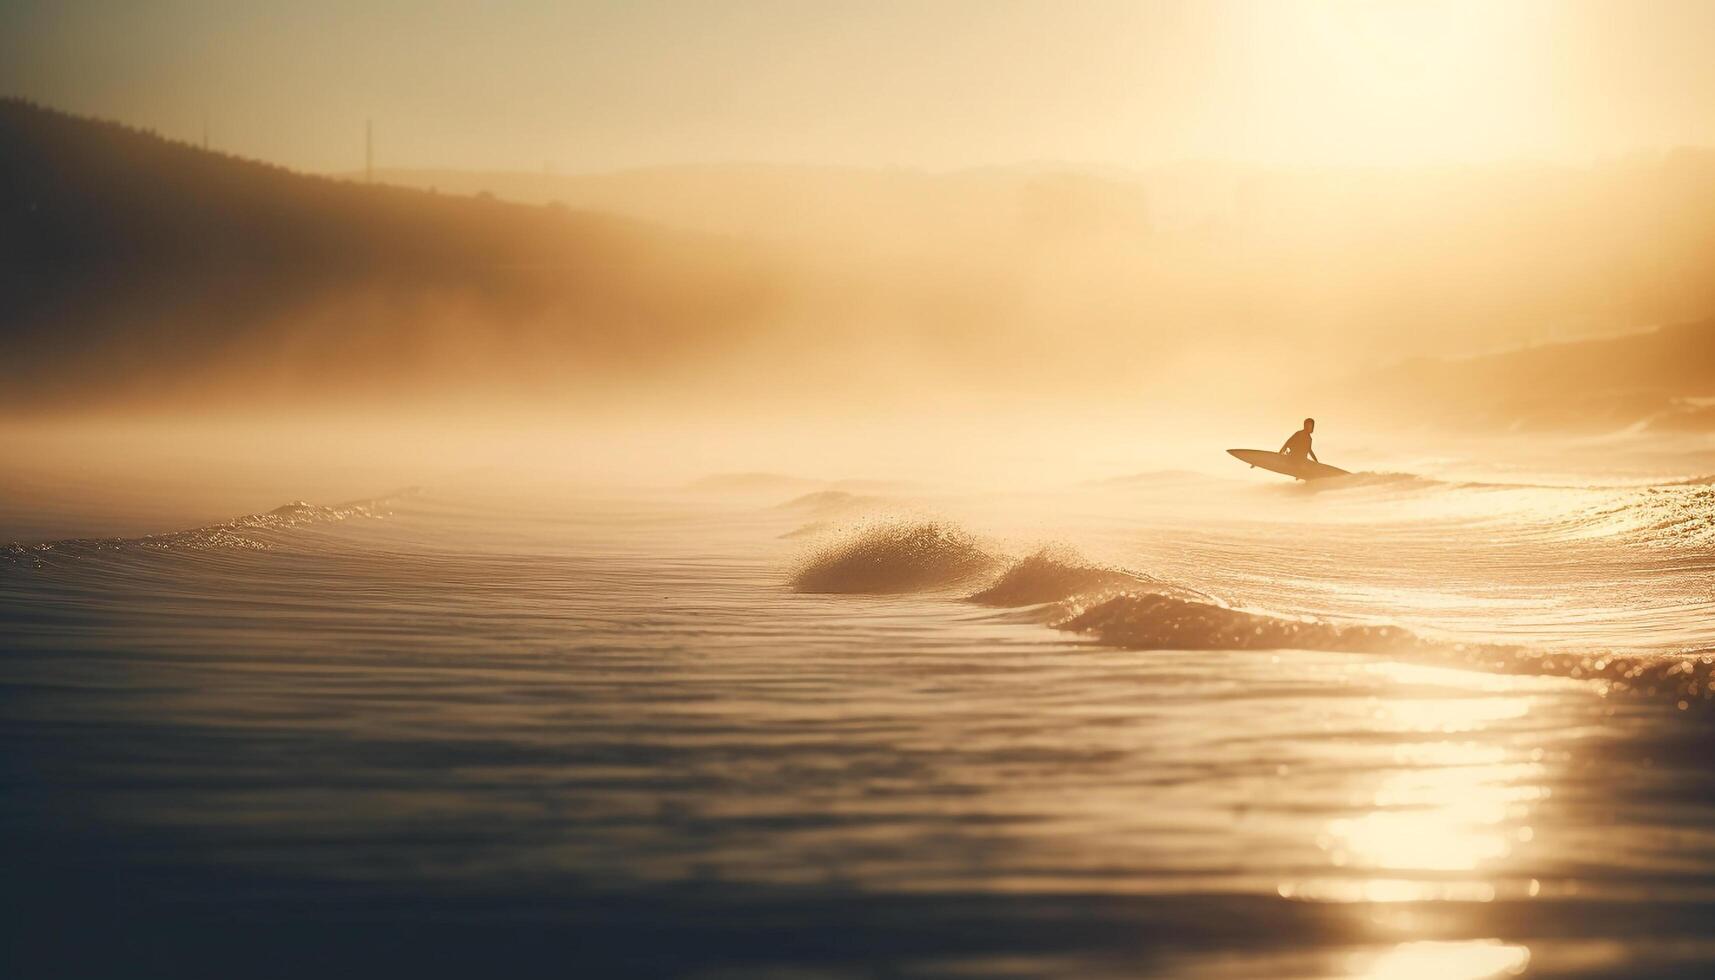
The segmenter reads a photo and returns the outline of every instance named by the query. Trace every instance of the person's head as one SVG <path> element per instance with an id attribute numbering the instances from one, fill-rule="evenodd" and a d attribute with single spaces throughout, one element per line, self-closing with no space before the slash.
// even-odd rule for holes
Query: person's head
<path id="1" fill-rule="evenodd" d="M 1307 418 L 1304 420 L 1303 427 L 1304 431 L 1309 432 L 1314 432 L 1315 422 L 1313 418 Z"/>

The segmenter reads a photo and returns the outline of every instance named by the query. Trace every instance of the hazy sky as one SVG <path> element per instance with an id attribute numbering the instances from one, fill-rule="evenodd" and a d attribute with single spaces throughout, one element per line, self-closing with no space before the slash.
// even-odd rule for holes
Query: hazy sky
<path id="1" fill-rule="evenodd" d="M 378 165 L 581 171 L 664 163 L 738 160 L 955 167 L 1033 160 L 1134 166 L 1194 157 L 1265 163 L 1435 163 L 1522 157 L 1567 159 L 1715 141 L 1715 0 L 1359 2 L 1130 2 L 703 0 L 515 0 L 511 2 L 174 0 L 94 2 L 0 2 L 0 90 L 74 111 L 110 117 L 196 140 L 207 117 L 215 146 L 315 171 L 362 167 L 364 119 L 375 118 Z"/>

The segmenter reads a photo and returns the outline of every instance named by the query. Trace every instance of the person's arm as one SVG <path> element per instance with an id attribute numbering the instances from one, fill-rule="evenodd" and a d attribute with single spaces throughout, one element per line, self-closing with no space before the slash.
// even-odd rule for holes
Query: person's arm
<path id="1" fill-rule="evenodd" d="M 1291 445 L 1293 437 L 1289 437 L 1283 444 L 1281 448 L 1276 452 L 1279 454 L 1285 454 L 1287 448 Z"/>
<path id="2" fill-rule="evenodd" d="M 1316 462 L 1320 462 L 1313 449 L 1307 446 L 1306 453 L 1309 459 Z"/>

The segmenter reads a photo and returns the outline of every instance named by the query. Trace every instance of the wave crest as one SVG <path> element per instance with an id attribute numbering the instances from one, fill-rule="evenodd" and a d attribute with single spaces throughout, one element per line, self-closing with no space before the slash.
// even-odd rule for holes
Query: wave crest
<path id="1" fill-rule="evenodd" d="M 10 564 L 42 566 L 55 558 L 77 559 L 103 552 L 145 551 L 265 550 L 271 546 L 266 533 L 312 524 L 338 522 L 354 517 L 378 518 L 388 516 L 390 503 L 416 492 L 414 487 L 379 498 L 330 506 L 294 501 L 264 513 L 245 515 L 229 521 L 197 528 L 135 537 L 73 538 L 30 544 L 10 543 L 0 550 L 0 555 Z"/>
<path id="2" fill-rule="evenodd" d="M 1045 547 L 1012 564 L 993 584 L 969 597 L 969 601 L 992 606 L 1025 606 L 1059 601 L 1078 596 L 1088 596 L 1106 591 L 1154 586 L 1166 589 L 1173 587 L 1152 577 L 1090 563 L 1068 548 Z"/>
<path id="3" fill-rule="evenodd" d="M 961 528 L 938 522 L 911 522 L 876 525 L 823 549 L 809 558 L 795 573 L 790 584 L 799 592 L 817 593 L 895 594 L 955 584 L 992 569 L 999 560 Z"/>
<path id="4" fill-rule="evenodd" d="M 1043 620 L 1058 629 L 1083 633 L 1106 645 L 1139 650 L 1307 650 L 1388 655 L 1436 664 L 1505 673 L 1555 676 L 1595 682 L 1602 696 L 1626 694 L 1665 700 L 1679 709 L 1715 715 L 1715 650 L 1680 653 L 1559 652 L 1497 643 L 1463 642 L 1423 635 L 1400 626 L 1273 614 L 1235 609 L 1204 593 L 1139 573 L 1092 563 L 1066 547 L 1046 546 L 1015 560 L 986 548 L 964 529 L 946 523 L 921 521 L 873 525 L 816 553 L 801 566 L 791 583 L 800 592 L 893 594 L 948 587 L 1000 572 L 967 601 L 998 607 L 1046 606 Z M 1673 515 L 1694 523 L 1693 533 L 1702 531 L 1705 507 Z"/>
<path id="5" fill-rule="evenodd" d="M 1526 648 L 1496 644 L 1436 642 L 1399 627 L 1290 618 L 1235 610 L 1214 603 L 1158 594 L 1127 593 L 1104 600 L 1056 624 L 1057 628 L 1086 633 L 1109 645 L 1141 650 L 1162 649 L 1187 650 L 1288 649 L 1399 655 L 1432 663 L 1505 673 L 1562 677 L 1596 682 L 1602 696 L 1623 694 L 1664 701 L 1682 711 L 1715 712 L 1715 651 L 1675 654 L 1569 653 L 1532 651 Z"/>
<path id="6" fill-rule="evenodd" d="M 1419 648 L 1423 642 L 1413 634 L 1399 627 L 1333 623 L 1321 620 L 1286 618 L 1236 610 L 1214 603 L 1155 593 L 1127 593 L 1099 602 L 1058 624 L 1059 628 L 1092 634 L 1108 644 L 1136 649 L 1305 649 L 1356 652 L 1378 652 Z"/>

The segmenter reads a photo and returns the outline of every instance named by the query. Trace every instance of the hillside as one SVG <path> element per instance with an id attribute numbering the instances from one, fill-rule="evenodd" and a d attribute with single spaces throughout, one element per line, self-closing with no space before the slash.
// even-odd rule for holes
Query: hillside
<path id="1" fill-rule="evenodd" d="M 1473 358 L 1416 360 L 1399 365 L 1359 383 L 1369 404 L 1393 410 L 1401 418 L 1495 430 L 1605 432 L 1643 425 L 1658 431 L 1715 431 L 1715 318 L 1612 337 L 1537 346 Z"/>
<path id="2" fill-rule="evenodd" d="M 78 405 L 147 395 L 164 398 L 366 397 L 446 382 L 451 375 L 551 386 L 579 376 L 570 363 L 623 375 L 628 367 L 690 357 L 710 343 L 727 343 L 770 310 L 779 289 L 765 254 L 734 243 L 562 207 L 537 207 L 302 175 L 265 164 L 208 152 L 137 130 L 0 100 L 0 355 L 11 368 L 0 405 Z"/>
<path id="3" fill-rule="evenodd" d="M 301 174 L 14 101 L 0 101 L 0 355 L 13 370 L 0 390 L 0 412 L 374 402 L 600 402 L 628 409 L 655 395 L 680 405 L 1029 404 L 1038 398 L 1107 404 L 1299 403 L 1363 368 L 1419 356 L 1374 395 L 1416 415 L 1572 425 L 1617 398 L 1619 415 L 1695 425 L 1699 378 L 1674 374 L 1700 354 L 1658 357 L 1675 382 L 1640 391 L 1576 376 L 1504 398 L 1495 392 L 1531 370 L 1503 357 L 1493 369 L 1432 367 L 1444 359 L 1532 344 L 1528 351 L 1659 323 L 1703 322 L 1715 309 L 1715 154 L 1690 150 L 1592 167 L 1279 173 L 1204 166 L 1128 174 L 1019 167 L 942 173 L 760 165 L 681 167 L 584 176 L 383 172 L 399 186 Z M 1346 387 L 1370 395 L 1366 372 Z M 1207 390 L 1214 370 L 1228 390 Z M 1624 351 L 1590 356 L 1619 364 Z"/>

